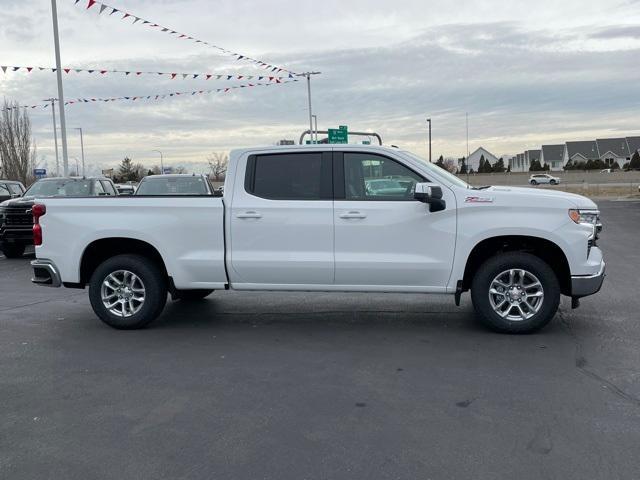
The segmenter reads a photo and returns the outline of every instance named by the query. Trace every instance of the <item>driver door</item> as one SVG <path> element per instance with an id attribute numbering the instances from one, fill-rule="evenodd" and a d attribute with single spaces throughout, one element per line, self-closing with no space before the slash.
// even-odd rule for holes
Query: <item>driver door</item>
<path id="1" fill-rule="evenodd" d="M 334 152 L 334 170 L 335 284 L 373 290 L 380 289 L 411 291 L 437 291 L 445 289 L 451 272 L 454 252 L 456 227 L 455 206 L 451 205 L 443 211 L 430 214 L 428 205 L 414 199 L 415 183 L 430 181 L 404 164 L 400 160 L 377 154 L 354 152 Z"/>

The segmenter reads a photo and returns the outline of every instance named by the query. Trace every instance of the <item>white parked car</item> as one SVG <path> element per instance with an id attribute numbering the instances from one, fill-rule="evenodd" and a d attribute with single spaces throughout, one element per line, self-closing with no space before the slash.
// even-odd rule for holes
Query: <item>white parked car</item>
<path id="1" fill-rule="evenodd" d="M 529 179 L 529 183 L 532 185 L 545 184 L 557 185 L 561 182 L 561 178 L 546 174 L 532 174 Z"/>
<path id="2" fill-rule="evenodd" d="M 459 305 L 461 294 L 469 290 L 478 319 L 495 331 L 522 333 L 538 330 L 553 318 L 562 294 L 571 297 L 576 308 L 579 298 L 596 293 L 603 283 L 605 264 L 598 244 L 599 214 L 596 203 L 582 196 L 557 191 L 512 187 L 471 187 L 461 179 L 407 151 L 387 147 L 352 145 L 312 145 L 248 148 L 231 152 L 223 198 L 207 194 L 94 198 L 45 198 L 33 207 L 37 259 L 32 262 L 35 284 L 89 289 L 90 302 L 97 316 L 110 326 L 121 329 L 143 328 L 162 312 L 169 292 L 174 299 L 202 299 L 215 290 L 394 292 L 451 294 Z M 411 180 L 404 188 L 367 189 L 374 179 L 401 178 Z"/>

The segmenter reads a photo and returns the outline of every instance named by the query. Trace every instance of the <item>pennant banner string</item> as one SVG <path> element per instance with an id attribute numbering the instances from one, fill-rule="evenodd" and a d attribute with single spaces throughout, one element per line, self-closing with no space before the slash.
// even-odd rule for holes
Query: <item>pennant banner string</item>
<path id="1" fill-rule="evenodd" d="M 245 84 L 207 90 L 201 90 L 177 92 L 147 95 L 125 96 L 116 97 L 100 98 L 95 97 L 91 98 L 78 98 L 65 101 L 65 105 L 71 105 L 79 103 L 107 102 L 124 101 L 160 100 L 170 98 L 182 96 L 189 96 L 202 95 L 216 93 L 226 93 L 232 90 L 259 87 L 266 87 L 276 85 L 273 83 L 249 83 Z M 0 111 L 13 110 L 21 108 L 26 109 L 46 108 L 50 106 L 50 102 L 45 104 L 29 105 L 24 105 L 0 110 Z M 298 82 L 297 78 L 279 82 L 282 84 Z"/>
<path id="2" fill-rule="evenodd" d="M 102 75 L 115 73 L 133 77 L 143 75 L 167 76 L 171 79 L 179 78 L 184 79 L 223 80 L 250 80 L 255 79 L 259 81 L 266 80 L 278 83 L 291 77 L 285 76 L 255 75 L 249 75 L 237 73 L 227 73 L 223 74 L 209 73 L 192 73 L 170 72 L 145 71 L 129 70 L 119 70 L 99 68 L 88 69 L 74 68 L 63 68 L 62 70 L 67 74 L 85 72 L 89 74 L 95 74 Z M 16 66 L 0 65 L 0 70 L 4 73 L 23 71 L 21 72 L 31 73 L 35 71 L 45 71 L 56 72 L 57 68 L 34 66 Z"/>
<path id="3" fill-rule="evenodd" d="M 132 20 L 132 25 L 138 23 L 175 37 L 175 38 L 205 45 L 217 50 L 223 54 L 233 57 L 237 60 L 247 61 L 265 69 L 269 70 L 273 73 L 287 72 L 291 79 L 296 73 L 286 69 L 233 51 L 199 39 L 190 35 L 185 34 L 173 29 L 145 19 L 141 17 L 117 8 L 95 0 L 82 0 L 82 5 L 86 5 L 85 10 L 89 10 L 96 6 L 93 10 L 97 10 L 99 15 L 106 11 L 109 17 L 116 14 L 123 20 L 129 19 Z M 75 5 L 79 4 L 81 0 L 74 0 Z"/>

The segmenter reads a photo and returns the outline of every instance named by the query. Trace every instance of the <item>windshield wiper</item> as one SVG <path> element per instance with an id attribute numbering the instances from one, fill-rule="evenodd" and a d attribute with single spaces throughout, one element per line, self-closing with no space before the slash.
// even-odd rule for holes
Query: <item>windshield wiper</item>
<path id="1" fill-rule="evenodd" d="M 482 190 L 487 189 L 491 187 L 491 185 L 485 185 L 487 186 L 472 187 L 473 190 Z"/>

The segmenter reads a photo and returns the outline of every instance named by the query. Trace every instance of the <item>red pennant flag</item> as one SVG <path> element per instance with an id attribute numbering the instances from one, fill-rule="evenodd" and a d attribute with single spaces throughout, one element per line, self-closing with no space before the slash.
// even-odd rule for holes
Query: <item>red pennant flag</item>
<path id="1" fill-rule="evenodd" d="M 138 76 L 142 74 L 142 72 L 136 72 L 136 76 L 137 74 Z"/>
<path id="2" fill-rule="evenodd" d="M 123 17 L 123 19 L 125 19 L 130 16 L 132 15 L 128 13 L 125 13 Z"/>
<path id="3" fill-rule="evenodd" d="M 69 68 L 65 68 L 63 69 L 67 74 L 69 73 L 71 69 Z"/>
<path id="4" fill-rule="evenodd" d="M 241 80 L 243 77 L 243 75 L 240 75 L 236 78 L 239 80 Z"/>
<path id="5" fill-rule="evenodd" d="M 171 79 L 175 79 L 177 75 L 177 73 L 172 73 L 171 75 Z"/>
<path id="6" fill-rule="evenodd" d="M 26 67 L 28 72 L 31 72 L 33 68 L 34 67 Z"/>
<path id="7" fill-rule="evenodd" d="M 185 34 L 181 34 L 178 38 L 183 38 L 187 36 Z"/>
<path id="8" fill-rule="evenodd" d="M 100 73 L 103 74 L 107 73 L 107 70 L 100 70 Z"/>
<path id="9" fill-rule="evenodd" d="M 206 80 L 209 80 L 210 79 L 212 75 L 211 74 L 207 74 L 206 76 Z"/>
<path id="10" fill-rule="evenodd" d="M 87 10 L 88 9 L 90 9 L 96 2 L 96 0 L 88 0 Z"/>

